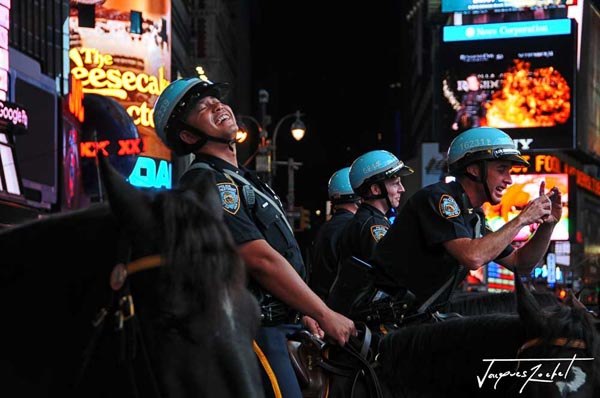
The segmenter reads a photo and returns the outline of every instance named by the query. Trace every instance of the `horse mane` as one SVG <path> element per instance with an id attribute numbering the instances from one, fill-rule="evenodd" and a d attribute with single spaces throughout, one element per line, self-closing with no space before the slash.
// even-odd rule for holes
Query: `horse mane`
<path id="1" fill-rule="evenodd" d="M 470 293 L 457 294 L 451 298 L 444 311 L 458 313 L 462 315 L 479 315 L 489 313 L 511 313 L 515 314 L 517 310 L 516 304 L 516 300 L 514 292 L 501 292 L 497 293 L 487 292 L 480 292 L 476 293 L 468 292 Z M 562 304 L 560 300 L 554 293 L 546 291 L 538 291 L 532 290 L 531 292 L 539 304 L 543 307 L 549 307 Z"/>
<path id="2" fill-rule="evenodd" d="M 446 386 L 454 386 L 457 381 L 456 369 L 460 369 L 461 374 L 473 376 L 477 373 L 477 367 L 483 358 L 493 357 L 492 353 L 497 354 L 508 351 L 516 354 L 518 347 L 513 341 L 525 341 L 526 331 L 520 324 L 518 316 L 511 314 L 488 314 L 461 318 L 432 324 L 412 325 L 387 334 L 382 340 L 379 347 L 379 362 L 381 363 L 382 377 L 393 390 L 402 390 L 409 383 L 421 388 L 428 385 L 437 390 Z M 492 335 L 502 335 L 505 337 L 490 345 Z M 482 355 L 480 351 L 482 347 L 492 348 L 490 354 Z"/>
<path id="3" fill-rule="evenodd" d="M 241 258 L 237 252 L 233 239 L 223 220 L 218 196 L 210 190 L 201 194 L 191 190 L 173 190 L 157 195 L 155 205 L 160 209 L 156 213 L 161 216 L 159 222 L 161 234 L 164 238 L 161 251 L 167 265 L 165 268 L 166 276 L 163 286 L 165 297 L 169 297 L 171 301 L 167 303 L 170 311 L 176 316 L 197 310 L 202 311 L 217 308 L 224 298 L 214 293 L 219 292 L 226 292 L 245 288 L 246 276 Z M 207 201 L 219 201 L 217 213 L 213 205 L 207 205 Z"/>

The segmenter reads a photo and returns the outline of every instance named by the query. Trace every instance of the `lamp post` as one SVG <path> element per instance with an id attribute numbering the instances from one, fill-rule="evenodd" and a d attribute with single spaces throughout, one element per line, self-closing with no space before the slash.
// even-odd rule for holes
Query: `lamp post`
<path id="1" fill-rule="evenodd" d="M 276 175 L 276 168 L 277 164 L 276 157 L 276 144 L 279 130 L 285 120 L 287 120 L 293 117 L 296 117 L 296 120 L 292 123 L 291 128 L 291 133 L 295 140 L 299 141 L 303 138 L 306 130 L 305 124 L 301 120 L 302 113 L 298 110 L 293 113 L 286 115 L 279 120 L 274 130 L 271 146 L 272 158 L 271 171 L 272 175 Z M 288 164 L 285 161 L 284 164 Z"/>
<path id="2" fill-rule="evenodd" d="M 243 120 L 251 121 L 258 129 L 260 141 L 256 152 L 244 163 L 244 167 L 255 157 L 255 170 L 267 181 L 269 185 L 272 185 L 272 177 L 276 175 L 276 170 L 278 165 L 287 166 L 288 174 L 287 207 L 288 219 L 293 226 L 295 207 L 295 186 L 294 182 L 295 172 L 303 163 L 297 162 L 291 157 L 286 161 L 276 161 L 277 138 L 280 130 L 284 123 L 295 117 L 295 120 L 291 123 L 290 132 L 296 141 L 300 141 L 304 136 L 306 131 L 306 127 L 300 117 L 304 116 L 298 109 L 294 112 L 284 116 L 276 123 L 273 133 L 272 139 L 268 139 L 268 133 L 263 123 L 251 116 L 243 115 L 236 115 L 236 119 L 240 121 L 239 126 L 238 137 L 246 136 L 248 132 L 243 124 Z M 271 120 L 270 116 L 266 114 L 266 105 L 268 102 L 268 92 L 265 90 L 259 90 L 259 103 L 261 106 L 261 120 L 265 121 L 269 125 Z"/>

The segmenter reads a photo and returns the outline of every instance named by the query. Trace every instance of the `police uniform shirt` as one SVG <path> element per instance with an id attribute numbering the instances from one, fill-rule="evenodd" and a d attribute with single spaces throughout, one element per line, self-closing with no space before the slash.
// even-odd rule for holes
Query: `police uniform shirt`
<path id="1" fill-rule="evenodd" d="M 347 225 L 342 235 L 340 243 L 340 261 L 351 256 L 354 256 L 368 263 L 371 259 L 372 253 L 375 246 L 387 232 L 391 225 L 384 213 L 367 203 L 361 203 L 357 211 Z"/>
<path id="2" fill-rule="evenodd" d="M 373 255 L 374 264 L 383 269 L 387 277 L 377 281 L 379 287 L 392 293 L 394 284 L 407 288 L 416 295 L 416 303 L 419 304 L 425 301 L 431 296 L 458 270 L 459 262 L 446 251 L 442 243 L 459 238 L 477 238 L 491 232 L 485 221 L 482 208 L 473 209 L 468 198 L 461 185 L 456 182 L 439 182 L 421 189 L 410 197 L 400 211 L 394 223 L 375 249 Z M 514 251 L 513 247 L 509 244 L 497 258 L 502 258 Z"/>
<path id="3" fill-rule="evenodd" d="M 292 232 L 287 225 L 286 221 L 272 204 L 258 194 L 253 195 L 255 203 L 251 204 L 244 194 L 244 184 L 238 180 L 225 174 L 223 170 L 230 170 L 242 176 L 263 193 L 272 198 L 274 203 L 279 203 L 277 196 L 250 171 L 242 167 L 238 168 L 219 158 L 203 154 L 197 154 L 193 163 L 202 162 L 210 165 L 213 170 L 202 168 L 197 168 L 190 170 L 183 174 L 180 180 L 180 185 L 189 185 L 203 173 L 212 172 L 216 179 L 216 183 L 223 207 L 225 221 L 232 234 L 234 241 L 239 245 L 253 240 L 264 239 L 292 265 L 304 280 L 307 276 L 300 248 Z"/>
<path id="4" fill-rule="evenodd" d="M 344 208 L 338 208 L 331 218 L 321 226 L 316 236 L 312 250 L 312 254 L 310 282 L 310 287 L 322 298 L 326 298 L 331 285 L 337 274 L 339 247 L 339 243 L 340 237 L 348 221 L 352 219 L 354 213 Z"/>

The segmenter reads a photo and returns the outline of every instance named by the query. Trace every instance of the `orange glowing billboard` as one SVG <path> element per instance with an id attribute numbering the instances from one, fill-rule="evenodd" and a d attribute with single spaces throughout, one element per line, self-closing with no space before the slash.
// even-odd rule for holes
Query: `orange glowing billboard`
<path id="1" fill-rule="evenodd" d="M 539 195 L 539 189 L 541 181 L 545 181 L 545 185 L 546 191 L 555 186 L 561 190 L 561 197 L 563 209 L 561 218 L 555 227 L 551 239 L 554 240 L 569 240 L 569 209 L 568 205 L 569 195 L 569 175 L 564 173 L 558 174 L 524 174 L 512 176 L 513 182 L 507 189 L 500 204 L 493 206 L 486 202 L 483 207 L 486 217 L 487 223 L 493 231 L 497 230 L 518 215 L 528 202 Z M 523 227 L 514 240 L 517 241 L 523 241 L 527 240 L 539 225 L 535 225 Z"/>
<path id="2" fill-rule="evenodd" d="M 440 127 L 440 149 L 445 150 L 453 138 L 468 128 L 487 126 L 499 128 L 507 132 L 515 141 L 521 150 L 572 149 L 575 145 L 575 88 L 577 25 L 574 19 L 554 19 L 453 26 L 444 26 L 439 55 L 440 64 L 435 99 L 440 111 L 435 114 Z"/>

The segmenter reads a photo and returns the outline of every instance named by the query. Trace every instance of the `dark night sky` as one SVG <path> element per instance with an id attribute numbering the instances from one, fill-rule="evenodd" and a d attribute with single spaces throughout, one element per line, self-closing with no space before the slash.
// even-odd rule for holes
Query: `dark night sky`
<path id="1" fill-rule="evenodd" d="M 377 133 L 389 134 L 389 116 L 385 111 L 391 83 L 399 79 L 397 65 L 399 61 L 397 39 L 394 35 L 401 20 L 390 11 L 391 6 L 363 7 L 336 6 L 327 2 L 316 2 L 311 0 L 298 3 L 264 1 L 253 19 L 252 49 L 253 63 L 252 67 L 253 93 L 264 87 L 271 94 L 267 112 L 274 120 L 267 130 L 272 134 L 278 119 L 298 109 L 306 115 L 303 119 L 307 126 L 307 134 L 302 141 L 296 143 L 289 133 L 289 124 L 282 125 L 277 138 L 277 160 L 284 160 L 291 157 L 304 164 L 295 174 L 296 204 L 312 209 L 323 208 L 327 197 L 327 181 L 334 171 L 350 164 L 358 155 L 373 149 L 386 148 L 377 141 Z M 284 199 L 287 191 L 287 170 L 280 165 L 274 186 Z M 254 100 L 258 109 L 258 96 Z"/>

